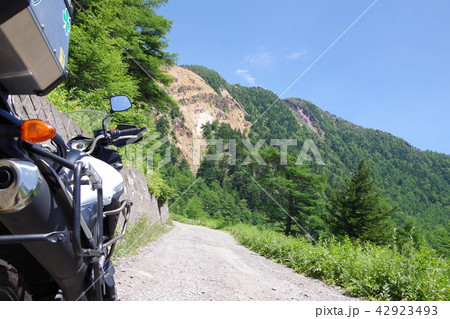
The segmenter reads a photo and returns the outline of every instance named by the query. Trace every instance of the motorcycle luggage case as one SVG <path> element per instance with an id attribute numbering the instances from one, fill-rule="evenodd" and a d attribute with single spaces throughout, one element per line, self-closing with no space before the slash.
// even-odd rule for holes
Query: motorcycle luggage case
<path id="1" fill-rule="evenodd" d="M 32 94 L 45 95 L 63 81 L 67 75 L 66 71 L 72 10 L 71 0 L 0 0 L 0 92 L 11 94 Z"/>

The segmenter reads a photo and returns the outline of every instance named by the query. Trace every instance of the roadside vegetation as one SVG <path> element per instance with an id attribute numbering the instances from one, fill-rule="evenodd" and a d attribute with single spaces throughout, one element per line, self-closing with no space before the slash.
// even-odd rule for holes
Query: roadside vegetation
<path id="1" fill-rule="evenodd" d="M 389 301 L 394 300 L 414 300 L 418 301 L 441 300 L 450 300 L 450 268 L 447 260 L 440 258 L 432 251 L 426 248 L 418 249 L 411 245 L 405 245 L 401 251 L 389 246 L 378 246 L 370 242 L 353 241 L 347 238 L 343 240 L 329 239 L 312 242 L 302 237 L 289 237 L 270 230 L 261 230 L 254 226 L 240 224 L 227 228 L 238 241 L 250 249 L 277 262 L 284 264 L 307 276 L 319 279 L 331 284 L 344 287 L 350 295 L 375 300 Z"/>
<path id="2" fill-rule="evenodd" d="M 144 214 L 133 224 L 127 229 L 126 236 L 117 242 L 115 254 L 115 258 L 137 255 L 140 249 L 144 247 L 150 243 L 158 239 L 168 232 L 173 229 L 173 224 L 170 219 L 166 222 L 162 224 L 160 223 L 151 223 L 148 217 L 148 215 Z"/>

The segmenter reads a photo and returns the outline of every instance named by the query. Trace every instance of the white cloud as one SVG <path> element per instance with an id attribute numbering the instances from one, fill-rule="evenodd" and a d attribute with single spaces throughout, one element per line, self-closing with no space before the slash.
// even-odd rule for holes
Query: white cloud
<path id="1" fill-rule="evenodd" d="M 296 60 L 301 57 L 302 53 L 300 52 L 296 52 L 286 57 L 289 59 L 292 60 Z"/>
<path id="2" fill-rule="evenodd" d="M 275 61 L 275 56 L 270 52 L 266 51 L 262 51 L 254 54 L 249 54 L 244 57 L 244 62 L 249 63 L 251 66 L 259 68 L 268 68 L 272 66 Z"/>
<path id="3" fill-rule="evenodd" d="M 302 50 L 295 52 L 287 56 L 288 59 L 293 60 L 298 60 L 298 59 L 306 54 L 306 49 L 302 49 Z"/>
<path id="4" fill-rule="evenodd" d="M 256 79 L 252 76 L 250 75 L 248 70 L 241 69 L 237 69 L 236 72 L 236 74 L 240 76 L 247 82 L 251 85 L 256 85 Z"/>

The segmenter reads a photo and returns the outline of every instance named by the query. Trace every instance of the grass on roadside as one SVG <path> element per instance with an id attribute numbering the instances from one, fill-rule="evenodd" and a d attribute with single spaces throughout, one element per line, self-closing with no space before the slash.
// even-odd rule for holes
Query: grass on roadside
<path id="1" fill-rule="evenodd" d="M 285 264 L 298 272 L 344 288 L 350 295 L 375 300 L 412 300 L 419 301 L 450 300 L 450 268 L 447 260 L 436 256 L 432 250 L 409 248 L 401 252 L 389 247 L 379 246 L 366 242 L 352 241 L 348 239 L 341 241 L 334 239 L 320 241 L 316 243 L 312 243 L 304 238 L 287 237 L 279 233 L 269 230 L 261 230 L 253 226 L 239 224 L 228 228 L 232 235 L 241 243 L 250 249 L 279 263 Z"/>
<path id="2" fill-rule="evenodd" d="M 151 242 L 155 241 L 174 228 L 171 220 L 169 220 L 165 223 L 161 224 L 159 223 L 151 224 L 148 216 L 144 214 L 133 224 L 128 227 L 126 234 L 117 244 L 114 256 L 116 258 L 135 255 L 138 254 L 140 249 L 145 246 Z"/>

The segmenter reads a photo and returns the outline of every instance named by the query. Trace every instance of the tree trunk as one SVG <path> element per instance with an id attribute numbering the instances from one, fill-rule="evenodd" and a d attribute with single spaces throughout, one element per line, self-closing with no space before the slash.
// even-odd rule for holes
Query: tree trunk
<path id="1" fill-rule="evenodd" d="M 289 194 L 289 212 L 286 217 L 285 236 L 291 235 L 292 221 L 290 214 L 292 214 L 293 210 L 293 202 L 294 202 L 292 194 Z"/>
<path id="2" fill-rule="evenodd" d="M 292 219 L 291 218 L 289 215 L 287 215 L 286 220 L 285 231 L 285 235 L 287 236 L 291 234 Z"/>

